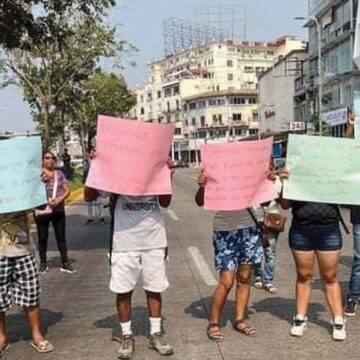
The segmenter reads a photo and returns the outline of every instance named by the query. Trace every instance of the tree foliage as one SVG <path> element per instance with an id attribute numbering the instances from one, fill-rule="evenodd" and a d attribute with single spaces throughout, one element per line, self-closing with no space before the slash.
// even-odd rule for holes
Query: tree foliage
<path id="1" fill-rule="evenodd" d="M 48 28 L 52 29 L 57 28 L 57 32 L 60 37 L 64 35 L 68 29 L 60 27 L 56 18 L 65 14 L 70 11 L 83 14 L 93 18 L 104 13 L 108 7 L 115 6 L 116 0 L 8 0 L 0 2 L 0 45 L 8 49 L 29 49 L 35 44 L 39 45 L 47 38 Z"/>
<path id="2" fill-rule="evenodd" d="M 64 134 L 64 127 L 70 124 L 74 127 L 77 121 L 81 124 L 77 128 L 82 128 L 83 119 L 81 115 L 83 106 L 81 99 L 91 108 L 100 109 L 99 100 L 96 107 L 81 96 L 89 90 L 89 81 L 94 81 L 100 73 L 100 60 L 104 58 L 112 58 L 119 63 L 126 52 L 133 50 L 127 43 L 116 39 L 116 30 L 106 25 L 104 21 L 103 9 L 114 1 L 69 1 L 44 1 L 50 10 L 42 17 L 47 25 L 46 30 L 38 40 L 22 41 L 19 47 L 5 52 L 4 63 L 7 69 L 16 76 L 18 82 L 22 88 L 25 100 L 30 104 L 34 117 L 43 133 L 46 146 L 50 145 L 51 140 Z M 123 86 L 124 92 L 128 91 L 124 80 L 120 78 Z M 115 80 L 110 77 L 105 80 L 114 85 Z M 86 117 L 93 119 L 95 117 L 87 112 Z M 108 97 L 102 96 L 101 101 L 108 101 Z M 32 1 L 32 3 L 39 3 L 42 1 Z M 88 134 L 87 127 L 83 133 Z M 79 8 L 74 8 L 76 3 Z M 95 9 L 99 10 L 94 14 Z"/>

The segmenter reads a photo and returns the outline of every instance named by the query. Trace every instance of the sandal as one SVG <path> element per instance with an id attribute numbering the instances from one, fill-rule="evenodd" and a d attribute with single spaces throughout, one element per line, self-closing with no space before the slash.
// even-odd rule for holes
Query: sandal
<path id="1" fill-rule="evenodd" d="M 30 344 L 34 349 L 40 353 L 48 353 L 53 351 L 54 350 L 54 346 L 47 340 L 43 340 L 38 343 L 32 342 Z"/>
<path id="2" fill-rule="evenodd" d="M 242 321 L 244 320 L 237 320 L 234 325 L 234 329 L 244 335 L 252 337 L 252 336 L 256 336 L 257 333 L 255 328 L 252 327 L 247 325 Z M 240 325 L 242 326 L 239 326 Z"/>
<path id="3" fill-rule="evenodd" d="M 218 323 L 209 323 L 208 327 L 206 332 L 209 339 L 213 341 L 218 342 L 223 341 L 223 335 L 222 331 L 221 331 Z"/>
<path id="4" fill-rule="evenodd" d="M 0 350 L 0 359 L 4 356 L 7 351 L 9 350 L 10 346 L 11 345 L 7 344 L 2 348 Z"/>

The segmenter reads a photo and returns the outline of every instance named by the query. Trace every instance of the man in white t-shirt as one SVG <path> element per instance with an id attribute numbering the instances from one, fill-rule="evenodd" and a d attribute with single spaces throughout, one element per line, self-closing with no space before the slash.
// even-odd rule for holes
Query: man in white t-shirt
<path id="1" fill-rule="evenodd" d="M 150 327 L 150 340 L 149 347 L 159 352 L 160 355 L 171 355 L 173 351 L 172 347 L 164 341 L 161 323 L 162 319 L 161 308 L 161 293 L 165 291 L 169 285 L 166 273 L 165 261 L 166 257 L 167 239 L 164 220 L 159 207 L 169 207 L 171 200 L 171 195 L 153 196 L 128 196 L 118 195 L 114 197 L 113 222 L 113 237 L 111 259 L 111 271 L 110 290 L 117 295 L 117 308 L 122 332 L 121 341 L 121 346 L 118 353 L 120 359 L 130 359 L 134 352 L 134 342 L 131 324 L 131 297 L 141 273 L 147 299 Z"/>

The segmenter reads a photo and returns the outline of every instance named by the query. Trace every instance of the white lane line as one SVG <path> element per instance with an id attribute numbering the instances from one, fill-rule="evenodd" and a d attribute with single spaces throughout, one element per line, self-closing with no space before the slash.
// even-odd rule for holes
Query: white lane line
<path id="1" fill-rule="evenodd" d="M 179 217 L 177 215 L 174 210 L 170 209 L 166 209 L 166 211 L 165 211 L 168 216 L 173 220 L 175 221 L 179 221 Z"/>
<path id="2" fill-rule="evenodd" d="M 209 267 L 204 258 L 199 251 L 200 250 L 196 247 L 189 247 L 188 250 L 196 266 L 206 285 L 211 286 L 216 286 L 218 283 L 212 273 Z"/>

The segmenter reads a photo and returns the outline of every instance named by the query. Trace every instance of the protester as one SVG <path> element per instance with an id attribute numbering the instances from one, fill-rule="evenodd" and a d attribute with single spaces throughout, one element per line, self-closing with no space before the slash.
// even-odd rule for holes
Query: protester
<path id="1" fill-rule="evenodd" d="M 278 290 L 274 284 L 274 277 L 276 262 L 276 248 L 279 235 L 279 231 L 275 229 L 268 228 L 268 239 L 270 246 L 264 249 L 264 271 L 262 268 L 262 264 L 260 263 L 254 266 L 254 271 L 255 281 L 254 286 L 257 288 L 263 288 L 270 293 L 276 294 Z M 278 175 L 276 175 L 274 171 L 275 170 L 274 161 L 271 157 L 269 172 L 270 172 L 270 177 L 274 184 L 276 190 L 279 196 L 280 196 L 282 189 L 282 183 Z M 276 200 L 272 200 L 267 206 L 262 207 L 265 217 L 267 213 L 268 214 L 275 214 L 280 215 L 280 206 Z"/>
<path id="2" fill-rule="evenodd" d="M 353 242 L 354 256 L 352 266 L 348 293 L 347 300 L 345 308 L 345 315 L 350 316 L 355 316 L 360 300 L 360 206 L 354 206 L 351 210 L 351 221 L 353 225 Z M 346 133 L 346 137 L 353 138 L 354 134 L 355 118 L 354 114 L 350 114 Z"/>
<path id="3" fill-rule="evenodd" d="M 220 327 L 220 317 L 230 291 L 236 280 L 236 285 L 235 300 L 236 298 L 234 329 L 243 334 L 249 336 L 256 336 L 256 330 L 245 323 L 246 312 L 250 296 L 250 286 L 252 267 L 257 264 L 261 264 L 262 258 L 262 247 L 259 234 L 259 230 L 255 221 L 257 215 L 255 211 L 245 209 L 240 211 L 220 211 L 215 214 L 213 222 L 213 242 L 215 254 L 215 263 L 216 269 L 219 273 L 219 282 L 212 299 L 211 311 L 207 333 L 209 339 L 217 342 L 223 340 L 223 334 Z M 198 206 L 204 206 L 204 197 L 207 178 L 205 173 L 201 173 L 198 179 L 199 188 L 195 199 Z"/>
<path id="4" fill-rule="evenodd" d="M 320 274 L 324 284 L 326 298 L 329 305 L 332 316 L 332 339 L 341 341 L 346 339 L 345 321 L 344 319 L 340 284 L 337 276 L 339 259 L 342 246 L 342 237 L 339 225 L 340 213 L 338 206 L 329 204 L 308 202 L 290 201 L 284 199 L 280 199 L 280 203 L 284 209 L 292 208 L 293 219 L 289 234 L 289 243 L 295 262 L 297 272 L 296 291 L 296 311 L 290 333 L 293 336 L 301 337 L 307 328 L 307 316 L 311 292 L 315 258 L 317 258 Z M 284 180 L 289 178 L 289 172 L 284 168 L 280 174 L 280 178 Z"/>
<path id="5" fill-rule="evenodd" d="M 9 349 L 9 344 L 5 329 L 5 314 L 10 308 L 13 300 L 17 306 L 23 307 L 31 329 L 32 341 L 30 345 L 40 353 L 47 353 L 53 351 L 54 347 L 49 341 L 45 339 L 41 331 L 41 318 L 39 300 L 40 288 L 38 271 L 35 256 L 35 249 L 30 234 L 29 217 L 29 212 L 22 212 L 0 214 L 0 318 L 0 359 L 4 356 L 5 352 Z"/>
<path id="6" fill-rule="evenodd" d="M 47 249 L 50 221 L 53 226 L 58 247 L 61 256 L 62 266 L 60 270 L 67 273 L 74 273 L 75 271 L 69 262 L 67 252 L 65 225 L 66 219 L 64 202 L 69 197 L 70 193 L 65 175 L 59 170 L 55 170 L 55 163 L 56 159 L 54 155 L 51 151 L 45 151 L 43 158 L 43 171 L 47 194 L 49 201 L 47 205 L 36 210 L 35 216 L 38 234 L 38 244 L 40 259 L 40 267 L 39 272 L 42 274 L 46 273 L 49 269 L 47 262 Z"/>
<path id="7" fill-rule="evenodd" d="M 87 198 L 85 189 L 85 201 L 87 204 L 87 208 L 88 218 L 86 222 L 86 226 L 92 224 L 98 221 L 103 224 L 105 224 L 104 213 L 104 206 L 102 202 L 100 197 L 98 197 L 94 200 L 90 201 Z M 89 149 L 88 155 L 88 159 L 84 163 L 82 181 L 85 185 L 89 171 L 91 162 L 96 155 L 96 151 L 93 147 Z"/>
<path id="8" fill-rule="evenodd" d="M 63 169 L 64 173 L 69 180 L 72 177 L 73 173 L 73 171 L 71 167 L 71 157 L 69 153 L 68 152 L 68 148 L 67 150 L 65 147 L 64 152 L 61 157 L 64 166 Z"/>
<path id="9" fill-rule="evenodd" d="M 155 350 L 161 355 L 173 355 L 173 348 L 165 341 L 162 329 L 162 293 L 168 288 L 169 284 L 166 273 L 167 239 L 164 221 L 160 207 L 167 208 L 170 204 L 172 195 L 148 196 L 136 196 L 112 195 L 113 213 L 113 232 L 110 257 L 111 261 L 111 271 L 110 290 L 117 295 L 116 302 L 122 334 L 120 339 L 121 345 L 118 351 L 118 358 L 123 359 L 129 359 L 133 356 L 135 348 L 131 317 L 131 303 L 132 295 L 141 274 L 146 295 L 150 325 L 149 348 Z M 101 192 L 101 196 L 111 195 Z"/>

